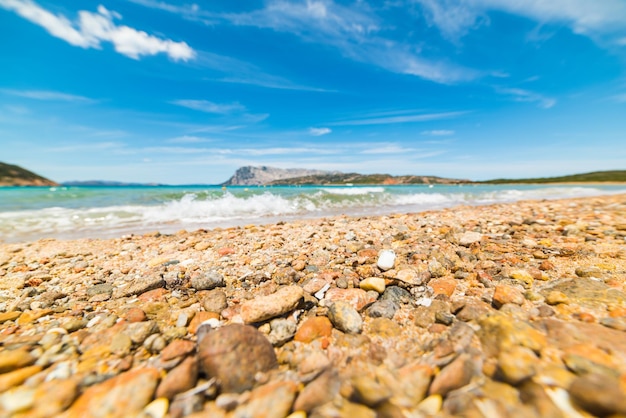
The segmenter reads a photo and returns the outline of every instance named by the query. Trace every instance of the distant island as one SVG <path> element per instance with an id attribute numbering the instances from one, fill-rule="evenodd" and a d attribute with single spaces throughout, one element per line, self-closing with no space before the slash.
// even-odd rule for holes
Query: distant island
<path id="1" fill-rule="evenodd" d="M 240 168 L 221 186 L 240 186 L 257 185 L 261 186 L 292 185 L 374 185 L 457 184 L 537 184 L 580 183 L 626 183 L 626 170 L 601 171 L 555 177 L 516 179 L 498 179 L 483 181 L 478 181 L 422 175 L 409 175 L 395 176 L 388 174 L 372 174 L 344 173 L 337 171 L 330 171 L 303 169 L 286 169 L 264 166 L 245 166 Z M 98 180 L 64 182 L 60 184 L 21 167 L 0 162 L 0 186 L 80 186 L 103 187 L 154 186 L 167 186 L 159 183 L 144 183 Z"/>
<path id="2" fill-rule="evenodd" d="M 626 170 L 613 170 L 611 171 L 601 171 L 578 174 L 556 177 L 534 178 L 524 179 L 497 179 L 479 182 L 485 184 L 535 184 L 558 183 L 568 183 L 619 182 L 626 182 Z"/>
<path id="3" fill-rule="evenodd" d="M 13 165 L 0 162 L 0 186 L 58 186 L 59 184 L 53 181 L 32 172 L 16 165 Z"/>
<path id="4" fill-rule="evenodd" d="M 147 183 L 125 182 L 114 181 L 96 180 L 89 180 L 87 181 L 73 181 L 63 182 L 62 185 L 71 187 L 74 186 L 80 186 L 103 187 L 121 187 L 144 186 L 164 186 L 164 184 L 156 183 Z"/>

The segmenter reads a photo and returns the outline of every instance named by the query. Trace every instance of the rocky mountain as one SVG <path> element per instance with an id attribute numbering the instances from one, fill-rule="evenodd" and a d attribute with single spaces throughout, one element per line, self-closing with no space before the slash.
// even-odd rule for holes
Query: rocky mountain
<path id="1" fill-rule="evenodd" d="M 0 186 L 56 186 L 59 184 L 16 165 L 13 165 L 0 162 Z"/>
<path id="2" fill-rule="evenodd" d="M 271 185 L 317 185 L 333 184 L 331 185 L 344 184 L 373 185 L 396 185 L 419 184 L 451 184 L 470 183 L 470 180 L 445 178 L 433 176 L 417 176 L 413 175 L 403 176 L 394 176 L 387 174 L 369 174 L 347 173 L 328 173 L 323 175 L 312 175 L 301 177 L 278 180 L 268 183 Z"/>
<path id="3" fill-rule="evenodd" d="M 239 185 L 266 185 L 278 181 L 292 178 L 316 175 L 330 175 L 339 173 L 319 170 L 299 169 L 285 169 L 263 166 L 245 166 L 238 169 L 231 178 L 222 184 L 226 186 Z"/>

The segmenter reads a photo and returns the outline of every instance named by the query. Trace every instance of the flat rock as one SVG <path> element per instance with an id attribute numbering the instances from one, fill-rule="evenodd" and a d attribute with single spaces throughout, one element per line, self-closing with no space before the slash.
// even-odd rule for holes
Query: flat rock
<path id="1" fill-rule="evenodd" d="M 259 372 L 267 372 L 277 366 L 277 359 L 272 345 L 263 334 L 252 326 L 236 324 L 232 324 L 210 331 L 198 344 L 198 354 L 202 370 L 210 377 L 216 377 L 223 392 L 242 392 L 252 388 L 255 383 L 255 375 Z"/>
<path id="2" fill-rule="evenodd" d="M 468 384 L 475 372 L 473 363 L 470 357 L 466 354 L 462 354 L 443 369 L 434 378 L 429 390 L 429 394 L 439 394 L 444 396 L 451 391 L 462 387 Z"/>
<path id="3" fill-rule="evenodd" d="M 17 349 L 13 350 L 5 349 L 0 352 L 0 373 L 4 373 L 27 366 L 31 365 L 35 362 L 36 358 L 30 354 L 27 350 L 23 349 Z"/>
<path id="4" fill-rule="evenodd" d="M 159 374 L 158 370 L 151 368 L 142 368 L 123 373 L 106 381 L 90 387 L 75 401 L 67 412 L 67 418 L 82 418 L 87 416 L 94 417 L 121 418 L 138 415 L 147 404 L 152 400 L 154 392 L 158 384 Z"/>
<path id="5" fill-rule="evenodd" d="M 596 308 L 603 307 L 610 305 L 622 306 L 626 304 L 626 294 L 623 292 L 609 286 L 601 281 L 583 277 L 574 279 L 564 280 L 554 285 L 547 288 L 541 292 L 545 297 L 554 291 L 558 291 L 566 295 L 571 303 L 576 303 L 587 307 Z"/>
<path id="6" fill-rule="evenodd" d="M 376 301 L 376 298 L 372 296 L 365 291 L 361 289 L 352 288 L 344 289 L 333 287 L 326 291 L 325 300 L 333 302 L 341 301 L 349 303 L 352 307 L 358 311 L 360 311 L 371 304 Z"/>
<path id="7" fill-rule="evenodd" d="M 513 286 L 505 285 L 501 284 L 496 286 L 493 296 L 493 304 L 498 308 L 502 307 L 503 305 L 508 303 L 512 303 L 516 305 L 522 305 L 525 300 L 523 293 L 517 288 Z"/>
<path id="8" fill-rule="evenodd" d="M 297 384 L 291 381 L 279 381 L 277 382 L 271 382 L 255 389 L 251 392 L 249 401 L 236 409 L 233 413 L 233 418 L 284 418 L 289 414 L 298 389 Z"/>
<path id="9" fill-rule="evenodd" d="M 483 236 L 481 233 L 472 231 L 467 231 L 462 234 L 458 238 L 459 245 L 467 247 L 476 242 L 480 242 Z"/>
<path id="10" fill-rule="evenodd" d="M 310 383 L 301 391 L 294 404 L 293 408 L 296 412 L 300 410 L 307 412 L 311 411 L 315 407 L 319 406 L 331 401 L 339 393 L 340 383 L 337 372 L 333 369 L 331 369 L 326 371 Z"/>
<path id="11" fill-rule="evenodd" d="M 187 355 L 191 353 L 195 350 L 196 345 L 192 341 L 177 339 L 172 341 L 161 351 L 160 355 L 162 360 L 166 361 L 171 360 L 178 357 Z"/>
<path id="12" fill-rule="evenodd" d="M 222 287 L 226 285 L 224 278 L 221 274 L 215 271 L 210 271 L 208 272 L 204 272 L 192 277 L 190 283 L 193 288 L 197 290 L 209 290 L 213 289 L 217 287 Z"/>
<path id="13" fill-rule="evenodd" d="M 281 288 L 274 293 L 266 296 L 261 296 L 242 304 L 240 314 L 245 323 L 254 323 L 277 317 L 294 310 L 298 305 L 304 296 L 304 292 L 302 288 L 298 286 L 287 286 Z"/>
<path id="14" fill-rule="evenodd" d="M 165 280 L 160 275 L 154 274 L 134 278 L 129 284 L 123 287 L 118 287 L 113 290 L 113 298 L 129 297 L 127 296 L 139 295 L 152 290 L 165 287 Z"/>
<path id="15" fill-rule="evenodd" d="M 626 415 L 626 392 L 621 389 L 620 381 L 616 378 L 612 379 L 605 375 L 593 374 L 586 374 L 575 379 L 570 386 L 569 391 L 574 401 L 593 414 L 601 416 L 605 416 L 613 414 Z"/>
<path id="16" fill-rule="evenodd" d="M 170 371 L 168 373 L 163 379 L 157 388 L 156 395 L 157 398 L 162 397 L 172 399 L 177 394 L 188 390 L 194 387 L 196 383 L 198 374 L 198 363 L 196 357 L 188 357 L 180 364 Z"/>

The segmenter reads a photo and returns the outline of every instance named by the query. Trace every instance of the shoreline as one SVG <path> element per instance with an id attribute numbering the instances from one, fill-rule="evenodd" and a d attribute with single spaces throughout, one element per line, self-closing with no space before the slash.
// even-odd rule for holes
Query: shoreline
<path id="1" fill-rule="evenodd" d="M 126 236 L 112 239 L 41 240 L 24 243 L 0 243 L 0 413 L 73 417 L 97 410 L 113 411 L 112 416 L 134 416 L 148 408 L 161 416 L 255 416 L 261 411 L 279 411 L 277 417 L 305 410 L 310 417 L 341 416 L 447 416 L 480 412 L 487 408 L 502 417 L 519 410 L 529 417 L 565 416 L 573 410 L 582 415 L 625 414 L 626 389 L 619 385 L 626 377 L 626 194 L 552 200 L 532 200 L 378 216 L 338 216 L 226 228 Z"/>

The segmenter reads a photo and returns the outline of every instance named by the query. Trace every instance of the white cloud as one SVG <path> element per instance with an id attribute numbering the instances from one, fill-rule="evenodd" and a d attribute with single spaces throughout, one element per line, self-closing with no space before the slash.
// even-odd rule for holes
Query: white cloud
<path id="1" fill-rule="evenodd" d="M 538 107 L 546 109 L 552 108 L 557 103 L 556 99 L 544 96 L 538 93 L 522 89 L 514 88 L 496 88 L 496 91 L 502 94 L 508 95 L 512 97 L 514 101 L 521 102 L 527 102 L 536 103 Z"/>
<path id="2" fill-rule="evenodd" d="M 148 7 L 171 11 L 191 20 L 200 20 L 204 18 L 214 21 L 227 22 L 236 25 L 271 29 L 278 32 L 290 33 L 308 42 L 328 45 L 336 49 L 347 58 L 380 67 L 392 72 L 416 76 L 428 80 L 445 84 L 471 80 L 480 76 L 480 72 L 450 63 L 445 60 L 425 58 L 415 51 L 415 46 L 411 43 L 400 43 L 381 34 L 388 29 L 366 2 L 359 1 L 347 6 L 341 5 L 329 0 L 310 0 L 302 1 L 268 0 L 263 8 L 243 13 L 215 13 L 198 8 L 193 10 L 170 5 L 160 1 L 148 0 L 131 0 Z"/>
<path id="3" fill-rule="evenodd" d="M 98 6 L 97 13 L 82 10 L 78 12 L 78 22 L 73 22 L 61 14 L 55 14 L 43 8 L 31 0 L 0 0 L 0 7 L 13 11 L 22 17 L 46 29 L 51 35 L 64 40 L 72 45 L 84 48 L 93 48 L 100 49 L 102 42 L 111 42 L 117 52 L 133 59 L 138 59 L 144 55 L 155 55 L 159 53 L 166 53 L 173 61 L 194 59 L 196 55 L 195 51 L 185 42 L 177 42 L 167 39 L 162 39 L 123 25 L 117 26 L 113 20 L 121 19 L 121 15 L 102 6 Z"/>
<path id="4" fill-rule="evenodd" d="M 53 91 L 37 90 L 24 90 L 4 89 L 0 89 L 1 92 L 15 96 L 44 101 L 62 101 L 71 102 L 90 103 L 95 102 L 95 100 L 82 96 L 76 95 Z"/>
<path id="5" fill-rule="evenodd" d="M 242 105 L 238 103 L 224 104 L 220 104 L 205 100 L 198 100 L 184 99 L 182 100 L 177 100 L 170 102 L 173 104 L 195 110 L 201 111 L 206 113 L 227 114 L 238 112 L 245 111 L 246 108 Z"/>
<path id="6" fill-rule="evenodd" d="M 467 111 L 459 111 L 455 112 L 447 112 L 423 114 L 403 115 L 383 117 L 375 117 L 335 122 L 330 125 L 343 126 L 373 125 L 384 124 L 405 123 L 416 122 L 420 122 L 443 119 L 458 117 L 468 113 Z"/>
<path id="7" fill-rule="evenodd" d="M 421 133 L 422 135 L 439 136 L 447 136 L 452 135 L 456 132 L 453 130 L 430 130 L 428 131 L 422 131 Z"/>
<path id="8" fill-rule="evenodd" d="M 176 137 L 171 139 L 167 140 L 167 142 L 172 143 L 200 143 L 211 142 L 211 140 L 209 139 L 204 138 L 196 136 L 183 135 L 183 136 Z"/>
<path id="9" fill-rule="evenodd" d="M 320 128 L 316 128 L 312 127 L 313 128 L 309 128 L 309 133 L 314 136 L 320 136 L 328 134 L 329 134 L 333 131 L 329 128 L 324 127 Z"/>
<path id="10" fill-rule="evenodd" d="M 392 144 L 381 144 L 375 147 L 366 149 L 360 152 L 362 154 L 376 154 L 374 155 L 383 154 L 400 154 L 411 153 L 415 151 L 415 149 L 403 147 L 398 145 Z"/>
<path id="11" fill-rule="evenodd" d="M 525 17 L 541 23 L 552 23 L 568 25 L 575 33 L 588 35 L 594 37 L 598 35 L 617 34 L 623 37 L 626 27 L 626 3 L 622 0 L 604 0 L 600 1 L 592 0 L 527 0 L 523 1 L 515 0 L 411 0 L 422 6 L 431 22 L 438 27 L 445 37 L 452 40 L 458 39 L 467 33 L 472 28 L 489 23 L 488 12 L 493 11 L 498 11 Z"/>

